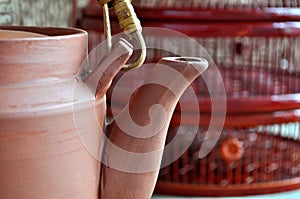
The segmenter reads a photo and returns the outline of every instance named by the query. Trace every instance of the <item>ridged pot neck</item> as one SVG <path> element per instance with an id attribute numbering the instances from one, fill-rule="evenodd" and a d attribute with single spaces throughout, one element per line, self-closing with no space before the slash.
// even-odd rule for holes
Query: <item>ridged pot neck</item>
<path id="1" fill-rule="evenodd" d="M 4 39 L 6 38 L 0 38 L 0 85 L 18 83 L 42 81 L 48 81 L 52 79 L 62 79 L 74 77 L 76 76 L 80 68 L 87 56 L 87 33 L 83 30 L 71 28 L 47 27 L 7 26 L 0 26 L 1 30 L 23 31 L 41 34 L 46 36 L 40 37 L 12 38 Z"/>

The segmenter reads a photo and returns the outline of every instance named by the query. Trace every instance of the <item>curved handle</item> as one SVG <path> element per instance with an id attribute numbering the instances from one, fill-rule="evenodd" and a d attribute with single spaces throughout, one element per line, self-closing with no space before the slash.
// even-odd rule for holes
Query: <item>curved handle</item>
<path id="1" fill-rule="evenodd" d="M 107 91 L 110 85 L 112 80 L 115 76 L 122 68 L 130 57 L 133 52 L 133 48 L 131 44 L 129 43 L 124 39 L 120 39 L 114 46 L 112 50 L 111 51 L 92 72 L 82 77 L 83 81 L 89 87 L 92 92 L 98 95 L 98 97 L 102 97 Z"/>
<path id="2" fill-rule="evenodd" d="M 123 70 L 126 71 L 136 68 L 140 67 L 144 62 L 146 58 L 146 46 L 142 32 L 142 27 L 138 18 L 131 3 L 131 1 L 127 0 L 98 0 L 98 3 L 103 6 L 104 28 L 104 33 L 107 43 L 108 50 L 110 50 L 112 44 L 111 37 L 111 32 L 109 14 L 109 7 L 113 7 L 117 17 L 119 21 L 120 28 L 128 35 L 130 39 L 134 39 L 137 43 L 137 49 L 139 49 L 139 54 L 137 59 L 132 63 L 124 65 Z"/>

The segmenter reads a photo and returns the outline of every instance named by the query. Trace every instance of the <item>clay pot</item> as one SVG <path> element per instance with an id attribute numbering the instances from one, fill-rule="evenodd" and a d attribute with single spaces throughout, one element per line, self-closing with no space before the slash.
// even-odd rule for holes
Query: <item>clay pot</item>
<path id="1" fill-rule="evenodd" d="M 91 73 L 86 69 L 87 49 L 87 33 L 81 30 L 68 28 L 16 27 L 0 27 L 0 29 L 7 31 L 27 31 L 35 34 L 22 34 L 25 38 L 21 39 L 9 38 L 0 39 L 0 168 L 0 194 L 3 199 L 20 198 L 24 199 L 41 198 L 64 198 L 93 199 L 97 198 L 114 199 L 126 198 L 131 199 L 148 199 L 152 194 L 159 170 L 138 174 L 121 171 L 113 167 L 112 162 L 127 164 L 127 159 L 123 163 L 119 154 L 114 153 L 113 146 L 118 146 L 128 151 L 137 153 L 159 149 L 163 147 L 170 118 L 180 96 L 188 85 L 207 68 L 208 64 L 204 59 L 186 59 L 172 58 L 164 59 L 155 67 L 142 87 L 135 92 L 126 108 L 108 128 L 107 138 L 104 143 L 102 140 L 106 114 L 105 94 L 112 79 L 127 61 L 132 53 L 132 48 L 126 41 L 122 40 L 115 44 L 114 48 Z M 153 105 L 159 105 L 166 110 L 165 123 L 159 117 L 152 123 L 163 126 L 155 136 L 144 139 L 135 138 L 131 136 L 119 124 L 146 126 L 150 122 L 148 113 Z M 165 79 L 163 65 L 176 71 L 178 77 L 174 76 Z M 171 89 L 154 83 L 165 81 L 166 85 L 174 85 L 176 90 L 175 96 Z M 128 160 L 135 166 L 141 163 Z M 48 36 L 35 37 L 37 33 Z M 100 165 L 101 155 L 105 161 Z M 156 161 L 159 167 L 160 155 Z M 130 119 L 127 112 L 133 117 Z M 102 58 L 107 53 L 103 52 Z M 186 79 L 183 83 L 182 76 Z M 108 140 L 115 145 L 110 145 Z"/>
<path id="2" fill-rule="evenodd" d="M 0 130 L 0 192 L 1 198 L 97 198 L 99 175 L 98 177 L 99 161 L 89 154 L 83 144 L 77 131 L 78 128 L 86 128 L 86 132 L 100 145 L 100 129 L 87 118 L 84 126 L 75 126 L 74 121 L 74 114 L 82 114 L 88 117 L 89 105 L 94 100 L 93 93 L 84 87 L 77 89 L 78 95 L 85 96 L 80 99 L 74 95 L 74 85 L 77 84 L 76 77 L 82 63 L 86 56 L 85 44 L 87 39 L 87 32 L 73 29 L 26 27 L 18 27 L 18 30 L 31 31 L 35 33 L 22 34 L 26 39 L 0 39 L 0 48 Z M 98 122 L 104 125 L 105 100 L 99 100 L 96 105 L 100 113 Z M 30 36 L 39 34 L 45 34 L 51 36 L 35 38 Z M 10 29 L 14 27 L 2 27 L 2 29 Z"/>

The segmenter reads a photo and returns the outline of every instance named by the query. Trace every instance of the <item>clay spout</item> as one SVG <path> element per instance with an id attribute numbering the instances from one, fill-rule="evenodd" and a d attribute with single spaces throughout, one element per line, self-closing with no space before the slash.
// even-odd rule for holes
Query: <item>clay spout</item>
<path id="1" fill-rule="evenodd" d="M 158 175 L 163 149 L 165 143 L 167 131 L 174 109 L 180 97 L 191 82 L 203 72 L 208 67 L 208 63 L 205 59 L 195 58 L 164 58 L 155 66 L 142 86 L 137 89 L 131 97 L 129 102 L 126 106 L 115 119 L 113 123 L 108 128 L 107 137 L 103 152 L 101 173 L 100 190 L 100 198 L 119 199 L 119 198 L 128 199 L 147 199 L 151 198 Z"/>

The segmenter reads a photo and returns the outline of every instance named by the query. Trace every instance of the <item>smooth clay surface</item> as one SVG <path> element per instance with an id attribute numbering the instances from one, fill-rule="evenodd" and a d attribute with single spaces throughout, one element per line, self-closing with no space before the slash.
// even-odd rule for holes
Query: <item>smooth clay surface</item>
<path id="1" fill-rule="evenodd" d="M 31 38 L 42 37 L 46 37 L 47 35 L 40 34 L 31 32 L 23 31 L 6 30 L 0 30 L 0 40 L 6 39 L 21 38 Z"/>
<path id="2" fill-rule="evenodd" d="M 86 57 L 86 32 L 77 29 L 61 28 L 17 27 L 0 28 L 7 31 L 26 31 L 40 34 L 51 35 L 41 39 L 26 33 L 18 35 L 28 37 L 24 39 L 0 39 L 0 175 L 0 193 L 1 199 L 21 198 L 26 199 L 38 198 L 49 199 L 57 198 L 88 199 L 149 199 L 152 195 L 157 178 L 162 152 L 150 159 L 146 158 L 144 162 L 129 155 L 159 151 L 164 145 L 167 131 L 171 116 L 180 97 L 189 84 L 207 68 L 208 64 L 206 60 L 193 58 L 164 58 L 150 73 L 144 84 L 133 95 L 128 105 L 108 128 L 106 143 L 100 153 L 106 112 L 106 101 L 104 95 L 109 86 L 112 79 L 127 61 L 132 51 L 131 47 L 124 41 L 116 45 L 116 49 L 102 61 L 103 70 L 96 69 L 83 82 L 78 75 L 83 62 Z M 103 163 L 101 169 L 99 158 L 103 156 Z M 97 74 L 102 75 L 98 84 Z M 147 166 L 154 166 L 149 171 Z"/>

